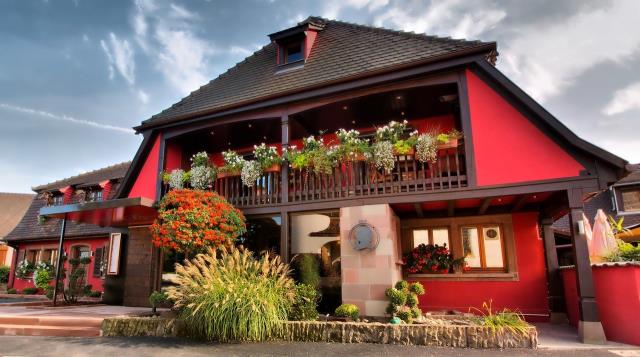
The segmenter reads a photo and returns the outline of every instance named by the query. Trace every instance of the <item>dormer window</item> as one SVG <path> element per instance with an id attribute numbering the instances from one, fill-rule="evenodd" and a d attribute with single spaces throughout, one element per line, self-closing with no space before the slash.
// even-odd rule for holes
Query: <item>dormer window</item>
<path id="1" fill-rule="evenodd" d="M 299 61 L 304 59 L 303 52 L 303 41 L 298 41 L 282 46 L 283 51 L 282 58 L 285 61 L 279 64 L 285 64 Z"/>
<path id="2" fill-rule="evenodd" d="M 56 206 L 63 205 L 64 201 L 64 196 L 60 194 L 56 195 L 55 194 L 52 198 L 51 204 L 54 206 Z"/>
<path id="3" fill-rule="evenodd" d="M 103 194 L 102 189 L 94 189 L 92 190 L 87 192 L 86 198 L 86 202 L 93 202 L 102 201 L 103 197 Z"/>

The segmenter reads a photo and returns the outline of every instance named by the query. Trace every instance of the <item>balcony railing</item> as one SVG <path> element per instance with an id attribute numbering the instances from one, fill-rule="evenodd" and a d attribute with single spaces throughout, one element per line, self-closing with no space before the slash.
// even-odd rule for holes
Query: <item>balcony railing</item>
<path id="1" fill-rule="evenodd" d="M 303 203 L 332 200 L 340 200 L 357 197 L 365 197 L 389 195 L 412 194 L 461 188 L 467 186 L 467 180 L 463 144 L 455 148 L 440 150 L 436 163 L 423 163 L 415 159 L 414 155 L 397 155 L 393 170 L 388 173 L 375 168 L 371 163 L 360 161 L 344 164 L 335 168 L 331 174 L 316 174 L 309 170 L 289 169 L 287 183 L 288 187 L 286 203 Z M 243 184 L 239 176 L 217 178 L 214 189 L 234 205 L 240 207 L 272 206 L 284 203 L 283 194 L 283 180 L 280 172 L 268 172 L 258 179 L 254 187 L 248 187 Z"/>

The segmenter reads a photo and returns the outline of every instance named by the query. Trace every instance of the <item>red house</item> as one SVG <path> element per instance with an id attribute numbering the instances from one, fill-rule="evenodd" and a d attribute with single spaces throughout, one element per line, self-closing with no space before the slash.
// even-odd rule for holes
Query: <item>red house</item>
<path id="1" fill-rule="evenodd" d="M 44 207 L 59 207 L 75 204 L 103 203 L 114 197 L 118 187 L 128 168 L 130 163 L 126 162 L 32 188 L 36 195 L 19 223 L 5 238 L 7 244 L 15 249 L 8 285 L 20 291 L 34 286 L 32 273 L 21 277 L 16 276 L 16 266 L 25 260 L 33 265 L 42 262 L 55 266 L 57 263 L 61 225 L 61 221 L 57 219 L 48 219 L 39 215 L 40 209 Z M 70 259 L 88 257 L 92 260 L 87 267 L 85 282 L 95 291 L 104 291 L 105 268 L 107 257 L 110 233 L 117 231 L 112 228 L 77 222 L 66 222 L 63 250 L 65 256 Z"/>
<path id="2" fill-rule="evenodd" d="M 217 177 L 215 189 L 245 213 L 252 228 L 242 243 L 255 250 L 273 249 L 287 261 L 302 253 L 317 254 L 332 272 L 325 279 L 327 288 L 337 288 L 340 300 L 359 305 L 364 315 L 384 315 L 385 289 L 402 277 L 423 283 L 428 293 L 419 300 L 422 310 L 467 310 L 492 300 L 494 308 L 518 309 L 530 320 L 548 321 L 557 309 L 553 300 L 557 272 L 545 269 L 554 254 L 552 221 L 568 213 L 578 283 L 580 335 L 592 341 L 603 337 L 593 290 L 592 275 L 581 219 L 584 202 L 623 176 L 626 161 L 582 140 L 496 69 L 497 43 L 433 37 L 310 17 L 296 26 L 270 35 L 270 43 L 182 100 L 134 128 L 145 137 L 113 201 L 42 207 L 41 215 L 122 229 L 123 235 L 117 274 L 106 276 L 121 288 L 124 305 L 145 305 L 149 293 L 160 286 L 162 252 L 152 246 L 148 226 L 156 215 L 153 205 L 166 191 L 160 172 L 189 168 L 191 155 L 205 150 L 216 165 L 221 165 L 221 152 L 230 149 L 249 156 L 254 145 L 265 143 L 282 149 L 301 144 L 302 138 L 341 129 L 357 129 L 365 137 L 392 120 L 403 121 L 420 132 L 459 130 L 463 135 L 456 145 L 439 149 L 434 163 L 423 163 L 411 152 L 393 157 L 393 168 L 387 172 L 362 161 L 337 165 L 322 174 L 284 164 L 278 172 L 266 172 L 253 187 L 244 186 L 238 176 Z M 439 274 L 411 273 L 402 265 L 402 256 L 421 243 L 447 244 L 455 258 L 465 258 L 466 266 Z M 363 224 L 373 231 L 378 243 L 363 251 L 353 242 L 353 228 Z M 328 133 L 325 141 L 335 140 Z"/>

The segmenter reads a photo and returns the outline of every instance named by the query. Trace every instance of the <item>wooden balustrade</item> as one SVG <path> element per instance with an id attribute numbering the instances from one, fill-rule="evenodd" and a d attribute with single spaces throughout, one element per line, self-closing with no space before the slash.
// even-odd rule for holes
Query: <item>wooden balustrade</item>
<path id="1" fill-rule="evenodd" d="M 337 200 L 354 197 L 407 194 L 453 189 L 467 187 L 467 180 L 464 154 L 461 146 L 439 151 L 436 163 L 423 163 L 415 159 L 415 154 L 397 155 L 393 170 L 388 173 L 365 161 L 357 161 L 346 163 L 334 168 L 331 173 L 318 174 L 306 169 L 289 169 L 287 202 L 292 203 L 309 202 L 327 200 Z M 213 188 L 232 204 L 239 207 L 271 206 L 283 203 L 281 172 L 265 172 L 251 188 L 242 183 L 240 176 L 218 177 Z"/>

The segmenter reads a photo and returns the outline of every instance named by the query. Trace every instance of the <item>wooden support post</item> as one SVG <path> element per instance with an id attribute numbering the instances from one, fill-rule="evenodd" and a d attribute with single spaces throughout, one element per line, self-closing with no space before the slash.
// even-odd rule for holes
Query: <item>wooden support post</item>
<path id="1" fill-rule="evenodd" d="M 288 175 L 289 164 L 286 160 L 282 163 L 281 170 L 280 184 L 281 186 L 281 202 L 286 204 L 289 200 L 289 173 Z M 281 117 L 281 147 L 283 151 L 289 147 L 290 137 L 290 129 L 288 113 L 285 111 Z"/>
<path id="2" fill-rule="evenodd" d="M 55 307 L 57 302 L 58 288 L 60 280 L 61 274 L 62 264 L 64 263 L 63 256 L 64 256 L 63 251 L 63 245 L 65 236 L 66 224 L 66 213 L 62 219 L 61 226 L 60 235 L 58 247 L 58 251 L 56 269 L 55 282 L 53 296 L 53 306 Z"/>
<path id="3" fill-rule="evenodd" d="M 583 212 L 582 189 L 569 189 L 568 193 L 570 229 L 573 247 L 573 256 L 575 264 L 579 312 L 578 332 L 580 340 L 584 343 L 602 344 L 606 343 L 606 338 L 599 318 L 592 273 L 586 236 L 584 231 Z"/>
<path id="4" fill-rule="evenodd" d="M 280 250 L 280 255 L 284 263 L 289 263 L 289 246 L 290 224 L 290 217 L 288 212 L 284 210 L 280 212 L 281 222 L 281 227 Z"/>
<path id="5" fill-rule="evenodd" d="M 566 309 L 564 299 L 564 294 L 562 282 L 560 275 L 554 231 L 552 227 L 553 219 L 546 218 L 541 221 L 542 232 L 544 243 L 548 282 L 548 297 L 550 309 L 550 321 L 553 323 L 567 323 Z"/>

